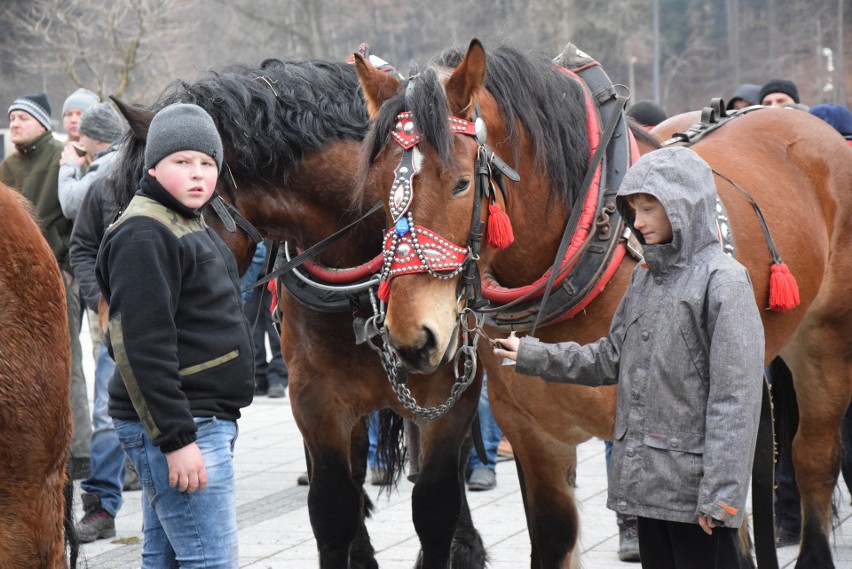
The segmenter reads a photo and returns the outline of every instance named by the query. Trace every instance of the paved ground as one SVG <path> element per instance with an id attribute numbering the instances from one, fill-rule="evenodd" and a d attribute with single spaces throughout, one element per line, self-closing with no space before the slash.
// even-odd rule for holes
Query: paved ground
<path id="1" fill-rule="evenodd" d="M 296 486 L 296 478 L 305 468 L 301 438 L 290 411 L 289 400 L 258 397 L 246 411 L 241 421 L 235 461 L 241 562 L 240 567 L 256 569 L 297 569 L 318 567 L 317 556 L 306 504 L 307 488 Z M 468 493 L 475 525 L 482 535 L 491 559 L 490 567 L 494 569 L 518 569 L 529 566 L 530 549 L 514 462 L 500 462 L 497 471 L 498 486 L 494 491 Z M 625 569 L 638 566 L 617 560 L 617 530 L 614 513 L 604 508 L 606 489 L 603 443 L 595 440 L 580 446 L 577 495 L 581 506 L 583 566 L 588 569 Z M 368 525 L 382 569 L 412 569 L 418 550 L 418 541 L 411 522 L 410 499 L 412 485 L 404 480 L 395 494 L 377 497 L 377 487 L 368 487 L 377 510 Z M 116 520 L 117 536 L 110 540 L 102 540 L 83 546 L 84 566 L 94 569 L 133 569 L 141 564 L 142 515 L 139 492 L 125 493 L 125 502 Z M 852 568 L 852 509 L 849 495 L 843 490 L 839 522 L 832 539 L 837 569 Z M 780 566 L 792 568 L 795 561 L 796 547 L 778 549 Z M 92 381 L 91 361 L 86 374 Z M 84 354 L 88 344 L 84 337 Z"/>

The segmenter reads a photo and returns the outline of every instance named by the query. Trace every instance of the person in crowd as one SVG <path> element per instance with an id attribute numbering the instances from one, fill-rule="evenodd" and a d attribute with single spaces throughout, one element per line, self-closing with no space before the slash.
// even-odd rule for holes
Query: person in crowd
<path id="1" fill-rule="evenodd" d="M 759 100 L 761 105 L 767 106 L 782 107 L 789 104 L 800 104 L 801 102 L 796 84 L 792 81 L 785 79 L 776 78 L 769 81 L 762 86 L 758 95 Z"/>
<path id="2" fill-rule="evenodd" d="M 494 417 L 488 397 L 487 382 L 487 376 L 484 375 L 477 411 L 483 447 L 487 462 L 483 463 L 474 446 L 471 450 L 468 457 L 466 471 L 467 488 L 471 491 L 487 491 L 492 490 L 497 486 L 496 473 L 497 449 L 502 437 L 502 432 Z"/>
<path id="3" fill-rule="evenodd" d="M 62 113 L 63 128 L 68 136 L 67 143 L 70 144 L 79 140 L 79 124 L 82 114 L 87 110 L 101 101 L 97 94 L 85 88 L 78 88 L 76 91 L 67 97 L 63 104 Z"/>
<path id="4" fill-rule="evenodd" d="M 833 127 L 846 140 L 849 145 L 852 145 L 852 112 L 843 106 L 835 104 L 820 104 L 812 106 L 809 110 L 811 114 L 821 119 Z"/>
<path id="5" fill-rule="evenodd" d="M 121 136 L 122 126 L 118 114 L 107 103 L 98 103 L 84 112 L 79 124 L 80 140 L 92 163 L 82 176 L 76 154 L 66 145 L 61 158 L 67 161 L 60 167 L 59 194 L 64 214 L 75 219 L 69 250 L 71 266 L 87 306 L 97 308 L 101 297 L 95 276 L 96 255 L 106 227 L 115 219 L 118 209 L 109 177 L 117 155 L 117 147 L 114 143 Z M 99 333 L 98 336 L 92 421 L 93 429 L 91 440 L 91 475 L 81 482 L 84 516 L 76 525 L 77 536 L 81 544 L 115 536 L 115 517 L 122 504 L 123 489 L 142 489 L 137 476 L 125 482 L 127 456 L 120 444 L 108 411 L 108 383 L 115 370 L 115 365 Z"/>
<path id="6" fill-rule="evenodd" d="M 745 83 L 737 87 L 726 106 L 726 110 L 730 111 L 734 111 L 751 106 L 760 104 L 759 94 L 762 86 L 750 83 Z"/>
<path id="7" fill-rule="evenodd" d="M 630 106 L 625 113 L 647 129 L 651 129 L 668 118 L 666 111 L 660 105 L 649 100 L 641 100 Z"/>
<path id="8" fill-rule="evenodd" d="M 109 383 L 109 410 L 121 443 L 140 475 L 145 496 L 142 569 L 169 567 L 238 567 L 239 561 L 233 462 L 240 410 L 251 403 L 254 391 L 254 350 L 249 323 L 243 315 L 237 267 L 233 255 L 218 235 L 203 222 L 200 210 L 211 199 L 223 160 L 222 142 L 211 117 L 199 106 L 177 102 L 160 110 L 150 123 L 145 152 L 145 171 L 136 194 L 118 220 L 108 228 L 99 250 L 96 271 L 99 287 L 109 307 L 109 340 L 118 370 Z"/>
<path id="9" fill-rule="evenodd" d="M 72 275 L 68 257 L 68 249 L 73 223 L 63 215 L 58 195 L 58 174 L 63 144 L 53 136 L 50 104 L 46 95 L 40 92 L 22 96 L 11 103 L 7 114 L 10 121 L 10 139 L 17 150 L 0 163 L 0 181 L 17 190 L 33 203 L 45 237 L 55 256 L 63 275 L 67 305 L 72 366 L 70 371 L 73 432 L 69 472 L 72 479 L 84 478 L 89 475 L 90 453 L 90 441 L 92 430 L 85 379 L 82 362 L 82 348 L 79 338 L 81 322 L 81 305 L 78 284 Z"/>
<path id="10" fill-rule="evenodd" d="M 248 320 L 252 323 L 255 346 L 255 395 L 266 395 L 271 398 L 281 398 L 286 397 L 288 382 L 288 370 L 282 357 L 279 333 L 275 326 L 271 309 L 272 296 L 266 289 L 265 285 L 249 289 L 260 276 L 268 245 L 262 242 L 257 245 L 250 267 L 243 276 L 241 283 L 244 305 L 244 312 Z M 270 349 L 267 355 L 267 341 Z"/>
<path id="11" fill-rule="evenodd" d="M 58 190 L 60 204 L 64 215 L 72 220 L 77 217 L 77 213 L 90 185 L 97 179 L 108 174 L 118 156 L 117 142 L 122 133 L 121 118 L 109 103 L 97 103 L 84 112 L 79 123 L 79 143 L 85 150 L 85 155 L 81 156 L 71 147 L 66 145 L 60 159 Z M 90 164 L 84 173 L 82 167 L 86 163 Z"/>
<path id="12" fill-rule="evenodd" d="M 532 337 L 499 339 L 495 354 L 517 360 L 517 373 L 553 380 L 594 386 L 619 383 L 616 421 L 607 506 L 615 511 L 637 515 L 641 566 L 658 569 L 729 568 L 738 566 L 737 530 L 743 522 L 760 412 L 764 348 L 762 323 L 747 270 L 718 247 L 715 212 L 716 187 L 711 169 L 691 148 L 669 147 L 644 155 L 627 173 L 615 199 L 624 219 L 644 247 L 644 261 L 635 267 L 629 286 L 613 318 L 608 336 L 586 346 L 571 342 L 547 345 Z"/>

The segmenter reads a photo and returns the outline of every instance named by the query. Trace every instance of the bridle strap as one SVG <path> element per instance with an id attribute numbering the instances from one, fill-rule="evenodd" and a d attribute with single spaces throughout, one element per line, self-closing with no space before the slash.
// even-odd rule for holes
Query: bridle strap
<path id="1" fill-rule="evenodd" d="M 597 148 L 592 158 L 583 180 L 578 196 L 574 201 L 576 207 L 573 207 L 564 231 L 547 284 L 545 288 L 541 303 L 542 308 L 547 305 L 547 301 L 557 276 L 560 261 L 564 256 L 578 224 L 583 208 L 577 205 L 584 203 L 590 189 L 596 170 L 602 159 L 611 139 L 619 120 L 622 116 L 623 107 L 627 99 L 621 97 L 616 93 L 612 93 L 618 104 L 609 117 Z M 544 311 L 540 310 L 537 314 L 529 334 L 533 336 Z"/>
<path id="2" fill-rule="evenodd" d="M 379 201 L 363 215 L 357 219 L 341 229 L 305 250 L 301 253 L 254 283 L 247 288 L 253 288 L 264 284 L 298 267 L 308 260 L 320 253 L 339 240 L 356 226 L 374 213 L 383 208 L 383 202 Z"/>

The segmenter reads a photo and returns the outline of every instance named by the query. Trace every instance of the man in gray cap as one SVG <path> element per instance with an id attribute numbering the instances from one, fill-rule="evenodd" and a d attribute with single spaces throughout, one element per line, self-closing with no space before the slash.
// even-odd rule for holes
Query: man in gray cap
<path id="1" fill-rule="evenodd" d="M 62 112 L 63 127 L 68 136 L 68 141 L 77 141 L 79 138 L 79 124 L 82 114 L 92 106 L 97 104 L 101 101 L 96 93 L 84 88 L 80 88 L 67 97 L 63 105 Z"/>
<path id="2" fill-rule="evenodd" d="M 78 284 L 72 276 L 68 257 L 69 243 L 73 222 L 63 215 L 58 196 L 58 182 L 59 160 L 63 150 L 63 143 L 53 137 L 50 105 L 45 93 L 34 93 L 17 98 L 9 108 L 10 137 L 17 151 L 0 163 L 0 182 L 19 191 L 33 203 L 45 237 L 53 252 L 64 277 L 69 326 L 69 339 L 72 357 L 71 382 L 71 402 L 74 434 L 72 442 L 70 472 L 75 479 L 84 477 L 89 469 L 91 424 L 85 378 L 82 366 L 82 349 L 79 339 L 81 309 Z"/>
<path id="3" fill-rule="evenodd" d="M 121 118 L 109 103 L 97 103 L 82 114 L 79 129 L 80 138 L 79 142 L 86 152 L 86 157 L 79 157 L 75 150 L 66 146 L 61 156 L 58 183 L 59 200 L 64 214 L 68 219 L 75 219 L 88 189 L 97 178 L 108 175 L 117 157 L 117 142 L 122 133 Z M 90 164 L 84 175 L 81 168 L 85 160 Z"/>

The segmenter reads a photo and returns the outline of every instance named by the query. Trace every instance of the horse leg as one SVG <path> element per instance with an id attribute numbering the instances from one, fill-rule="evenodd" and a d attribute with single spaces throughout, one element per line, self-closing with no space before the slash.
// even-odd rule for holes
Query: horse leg
<path id="1" fill-rule="evenodd" d="M 840 426 L 852 396 L 852 384 L 844 354 L 848 353 L 847 338 L 841 338 L 828 326 L 813 326 L 809 333 L 799 335 L 800 342 L 782 355 L 792 371 L 799 405 L 799 428 L 793 443 L 793 460 L 797 484 L 800 488 L 802 511 L 802 539 L 796 569 L 834 568 L 829 545 L 829 533 L 831 529 L 832 494 L 836 485 L 840 467 Z"/>
<path id="2" fill-rule="evenodd" d="M 458 569 L 479 569 L 484 567 L 487 558 L 481 538 L 473 526 L 464 488 L 464 465 L 461 456 L 466 462 L 467 454 L 461 452 L 465 436 L 470 429 L 478 401 L 479 389 L 475 383 L 456 404 L 453 410 L 439 420 L 420 426 L 421 440 L 420 472 L 412 494 L 413 522 L 421 543 L 422 553 L 417 567 L 424 569 L 444 569 L 451 567 Z"/>
<path id="3" fill-rule="evenodd" d="M 563 446 L 562 453 L 554 453 L 553 447 L 538 437 L 526 437 L 517 442 L 510 438 L 516 458 L 523 472 L 524 501 L 532 547 L 531 567 L 535 569 L 566 569 L 579 566 L 579 554 L 575 551 L 579 534 L 579 519 L 573 489 L 576 478 L 576 445 Z"/>
<path id="4" fill-rule="evenodd" d="M 346 420 L 348 409 L 334 409 L 333 401 L 324 401 L 322 406 L 310 406 L 316 413 L 305 413 L 308 406 L 298 399 L 304 394 L 296 390 L 293 405 L 309 456 L 310 485 L 308 495 L 309 516 L 317 545 L 321 569 L 348 569 L 352 567 L 375 569 L 377 565 L 364 522 L 368 505 L 363 485 L 366 469 L 366 427 L 361 419 Z"/>

